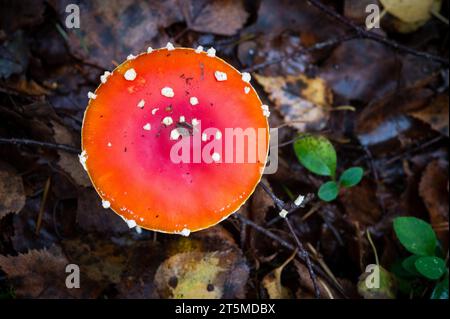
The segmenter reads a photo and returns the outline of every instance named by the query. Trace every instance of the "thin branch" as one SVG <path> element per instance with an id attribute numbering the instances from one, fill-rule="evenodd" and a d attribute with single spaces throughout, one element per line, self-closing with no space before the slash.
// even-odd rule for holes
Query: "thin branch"
<path id="1" fill-rule="evenodd" d="M 76 154 L 80 153 L 80 150 L 69 145 L 45 142 L 38 141 L 26 139 L 10 138 L 11 139 L 4 138 L 0 138 L 0 144 L 24 145 L 26 145 L 37 146 L 45 148 L 62 150 L 71 153 Z"/>
<path id="2" fill-rule="evenodd" d="M 297 57 L 304 54 L 323 49 L 334 46 L 345 41 L 349 41 L 358 37 L 355 35 L 346 35 L 338 37 L 332 39 L 317 43 L 309 47 L 305 48 L 301 48 L 292 53 L 288 55 L 283 56 L 279 58 L 256 64 L 243 70 L 243 71 L 248 72 L 253 72 L 257 70 L 262 69 L 271 65 L 280 63 Z"/>
<path id="3" fill-rule="evenodd" d="M 375 33 L 369 31 L 358 25 L 352 21 L 343 16 L 334 10 L 330 7 L 324 4 L 319 0 L 308 0 L 309 3 L 329 16 L 340 22 L 350 28 L 354 30 L 360 38 L 364 38 L 372 40 L 386 45 L 397 50 L 405 52 L 413 55 L 419 57 L 429 60 L 433 61 L 438 62 L 446 66 L 450 64 L 448 59 L 425 52 L 416 50 L 404 45 L 398 43 L 394 41 Z"/>
<path id="4" fill-rule="evenodd" d="M 251 227 L 260 233 L 273 240 L 279 243 L 280 245 L 289 250 L 292 251 L 296 250 L 296 247 L 270 231 L 248 219 L 242 215 L 237 213 L 233 216 L 235 216 L 244 224 Z M 313 269 L 317 274 L 325 279 L 331 285 L 345 298 L 347 297 L 343 289 L 334 282 L 333 279 L 329 278 L 326 273 L 325 273 L 318 267 L 314 264 L 312 264 Z M 298 251 L 297 255 L 301 261 L 306 262 L 304 256 Z"/>
<path id="5" fill-rule="evenodd" d="M 298 247 L 300 256 L 302 256 L 302 260 L 306 263 L 310 277 L 312 281 L 316 298 L 320 298 L 320 290 L 317 281 L 317 277 L 314 271 L 311 260 L 309 254 L 304 247 L 297 235 L 292 225 L 287 216 L 283 218 L 288 226 L 289 229 Z M 287 209 L 288 211 L 293 209 L 292 205 L 286 205 L 286 203 L 275 195 L 270 189 L 270 188 L 263 183 L 260 183 L 261 186 L 272 199 L 276 205 L 279 210 Z"/>

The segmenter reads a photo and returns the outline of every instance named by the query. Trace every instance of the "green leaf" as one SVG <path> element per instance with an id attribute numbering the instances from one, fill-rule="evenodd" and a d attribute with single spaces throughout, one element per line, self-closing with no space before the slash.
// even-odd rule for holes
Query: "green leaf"
<path id="1" fill-rule="evenodd" d="M 310 171 L 316 174 L 324 176 L 335 176 L 337 159 L 336 152 L 333 146 L 329 141 L 329 140 L 322 136 L 303 136 L 294 143 L 294 150 L 297 157 L 301 164 L 304 166 Z"/>
<path id="2" fill-rule="evenodd" d="M 437 239 L 431 225 L 420 219 L 413 217 L 399 217 L 394 219 L 394 229 L 397 237 L 403 246 L 411 253 L 421 256 L 430 256 L 434 255 Z"/>
<path id="3" fill-rule="evenodd" d="M 424 256 L 426 257 L 421 257 L 416 260 L 415 265 L 417 271 L 425 277 L 432 280 L 436 280 L 440 278 L 444 273 L 446 269 L 445 261 L 440 258 L 433 256 Z"/>
<path id="4" fill-rule="evenodd" d="M 328 202 L 334 200 L 338 196 L 339 188 L 339 187 L 337 183 L 333 181 L 329 181 L 321 185 L 318 192 L 318 197 L 324 201 Z"/>
<path id="5" fill-rule="evenodd" d="M 412 255 L 403 260 L 402 265 L 402 266 L 409 274 L 417 276 L 419 274 L 415 266 L 415 262 L 418 261 L 416 260 L 422 257 L 416 255 Z"/>
<path id="6" fill-rule="evenodd" d="M 357 185 L 361 180 L 363 176 L 364 170 L 360 167 L 352 167 L 344 171 L 340 177 L 340 184 L 345 187 L 351 187 Z"/>
<path id="7" fill-rule="evenodd" d="M 447 273 L 443 280 L 436 284 L 436 285 L 432 293 L 430 298 L 433 299 L 449 299 L 449 278 L 448 271 Z"/>

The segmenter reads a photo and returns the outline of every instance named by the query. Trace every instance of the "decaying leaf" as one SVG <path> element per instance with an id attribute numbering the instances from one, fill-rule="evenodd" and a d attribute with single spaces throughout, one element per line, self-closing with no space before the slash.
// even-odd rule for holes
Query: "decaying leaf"
<path id="1" fill-rule="evenodd" d="M 368 179 L 364 179 L 360 184 L 354 187 L 345 189 L 341 192 L 340 197 L 344 205 L 348 219 L 352 222 L 357 222 L 364 227 L 372 225 L 379 221 L 382 216 L 382 210 L 378 202 L 376 194 L 376 185 Z"/>
<path id="2" fill-rule="evenodd" d="M 275 205 L 272 199 L 262 187 L 257 187 L 254 192 L 251 199 L 250 207 L 252 216 L 252 220 L 259 224 L 264 223 L 267 213 L 270 208 L 275 206 Z M 260 183 L 264 183 L 270 190 L 270 185 L 264 177 Z"/>
<path id="3" fill-rule="evenodd" d="M 448 239 L 449 237 L 448 232 L 449 210 L 448 194 L 449 192 L 448 185 L 449 181 L 448 172 L 448 163 L 443 161 L 436 160 L 428 164 L 422 176 L 419 187 L 419 193 L 422 198 L 429 213 L 431 223 L 440 241 L 443 246 L 443 250 L 446 251 L 448 246 Z"/>
<path id="4" fill-rule="evenodd" d="M 285 77 L 279 76 L 271 77 L 255 74 L 256 80 L 263 86 L 264 90 L 268 93 L 271 100 L 284 117 L 287 122 L 301 132 L 310 129 L 318 130 L 324 127 L 329 115 L 329 110 L 332 104 L 332 95 L 331 91 L 327 86 L 324 80 L 316 77 L 312 78 L 302 74 L 294 76 L 289 75 Z"/>
<path id="5" fill-rule="evenodd" d="M 79 238 L 78 239 L 64 240 L 62 243 L 65 252 L 71 257 L 71 261 L 79 265 L 81 270 L 86 277 L 96 282 L 106 285 L 110 283 L 119 283 L 121 279 L 122 274 L 126 268 L 126 264 L 130 251 L 123 248 L 115 244 L 109 240 L 106 240 L 92 236 L 86 236 L 83 239 Z"/>
<path id="6" fill-rule="evenodd" d="M 276 268 L 272 271 L 263 277 L 262 284 L 267 291 L 270 299 L 285 299 L 292 298 L 292 293 L 288 288 L 283 286 L 281 282 L 281 277 L 283 269 L 291 262 L 296 255 L 298 251 L 294 251 L 294 253 L 280 266 Z"/>
<path id="7" fill-rule="evenodd" d="M 63 170 L 69 174 L 78 185 L 86 187 L 92 185 L 87 174 L 83 169 L 76 154 L 71 154 L 61 150 L 58 151 L 59 157 L 58 164 Z M 65 126 L 61 124 L 56 121 L 51 121 L 53 129 L 54 134 L 53 136 L 56 143 L 68 145 L 74 145 L 75 137 L 73 133 Z"/>
<path id="8" fill-rule="evenodd" d="M 436 0 L 380 0 L 380 1 L 386 11 L 398 18 L 404 22 L 413 23 L 418 22 L 429 19 L 431 15 L 430 11 L 431 11 L 433 4 Z"/>
<path id="9" fill-rule="evenodd" d="M 0 255 L 0 268 L 6 273 L 14 288 L 17 296 L 23 298 L 78 298 L 83 297 L 88 298 L 97 296 L 98 291 L 87 289 L 68 289 L 66 286 L 66 278 L 68 274 L 65 267 L 70 263 L 62 253 L 60 248 L 55 246 L 48 250 L 32 250 L 25 254 L 20 254 L 17 256 L 4 256 Z M 85 288 L 89 287 L 87 281 L 84 281 Z"/>
<path id="10" fill-rule="evenodd" d="M 63 22 L 67 14 L 64 10 L 69 3 L 77 4 L 82 12 L 81 29 L 67 29 L 68 42 L 71 52 L 76 56 L 84 60 L 109 69 L 113 66 L 113 61 L 121 61 L 131 53 L 135 54 L 146 49 L 148 45 L 163 46 L 168 39 L 162 29 L 174 23 L 184 21 L 176 0 L 162 1 L 151 1 L 121 0 L 88 2 L 68 0 L 52 1 Z"/>
<path id="11" fill-rule="evenodd" d="M 427 123 L 435 130 L 439 132 L 444 135 L 449 136 L 449 96 L 446 94 L 441 94 L 434 99 L 429 105 L 419 110 L 414 110 L 408 114 L 423 121 Z"/>
<path id="12" fill-rule="evenodd" d="M 0 219 L 10 212 L 17 213 L 22 209 L 25 204 L 26 197 L 25 196 L 23 183 L 22 178 L 10 165 L 0 161 Z"/>
<path id="13" fill-rule="evenodd" d="M 235 250 L 229 250 L 204 253 L 197 251 L 177 254 L 169 258 L 161 264 L 156 273 L 154 280 L 161 297 L 166 298 L 243 298 L 245 295 L 245 286 L 247 281 L 249 270 L 244 258 Z"/>
<path id="14" fill-rule="evenodd" d="M 397 291 L 397 284 L 394 276 L 384 268 L 380 266 L 376 266 L 372 272 L 365 272 L 360 276 L 358 284 L 358 293 L 366 299 L 395 299 Z"/>
<path id="15" fill-rule="evenodd" d="M 235 34 L 244 24 L 249 14 L 245 10 L 244 5 L 242 0 L 202 0 L 200 1 L 196 0 L 194 1 L 182 1 L 183 9 L 185 13 L 187 23 L 190 29 L 200 32 L 211 33 L 230 36 Z"/>
<path id="16" fill-rule="evenodd" d="M 390 75 L 397 72 L 399 65 L 398 61 L 392 51 L 384 45 L 373 41 L 361 39 L 356 39 L 349 41 L 345 41 L 335 48 L 329 57 L 324 63 L 319 73 L 320 77 L 324 79 L 333 91 L 336 97 L 341 97 L 345 99 L 347 104 L 353 101 L 360 101 L 366 103 L 385 94 L 396 87 L 396 81 Z"/>
<path id="17" fill-rule="evenodd" d="M 91 188 L 82 188 L 79 193 L 76 221 L 81 228 L 87 231 L 95 231 L 100 233 L 115 234 L 128 232 L 129 228 L 120 216 L 109 209 L 103 209 L 99 195 Z"/>

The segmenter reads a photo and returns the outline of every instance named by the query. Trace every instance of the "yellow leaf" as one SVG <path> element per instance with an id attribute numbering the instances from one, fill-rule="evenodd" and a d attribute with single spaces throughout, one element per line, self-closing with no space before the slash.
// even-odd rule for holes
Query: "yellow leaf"
<path id="1" fill-rule="evenodd" d="M 312 78 L 305 75 L 304 74 L 272 77 L 255 74 L 255 78 L 263 87 L 276 107 L 284 117 L 287 122 L 301 132 L 311 129 L 320 129 L 325 125 L 329 115 L 329 110 L 332 103 L 332 93 L 322 78 Z"/>
<path id="2" fill-rule="evenodd" d="M 433 4 L 434 0 L 379 0 L 387 12 L 404 22 L 411 23 L 415 23 L 423 21 L 427 21 L 431 16 L 431 11 Z"/>
<path id="3" fill-rule="evenodd" d="M 285 299 L 292 298 L 292 292 L 281 284 L 281 275 L 283 270 L 295 256 L 297 253 L 297 251 L 293 251 L 295 252 L 280 266 L 269 273 L 263 278 L 262 283 L 264 287 L 267 291 L 270 299 Z"/>
<path id="4" fill-rule="evenodd" d="M 155 281 L 159 294 L 164 298 L 212 299 L 236 297 L 246 284 L 248 273 L 248 269 L 241 257 L 235 250 L 229 250 L 227 251 L 220 251 L 206 253 L 197 251 L 177 254 L 169 258 L 160 265 L 155 275 Z"/>

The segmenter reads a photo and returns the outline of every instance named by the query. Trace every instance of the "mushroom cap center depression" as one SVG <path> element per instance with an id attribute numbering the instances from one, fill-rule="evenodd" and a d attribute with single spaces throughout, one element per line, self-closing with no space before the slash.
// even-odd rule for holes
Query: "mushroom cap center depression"
<path id="1" fill-rule="evenodd" d="M 268 145 L 268 126 L 257 94 L 243 78 L 240 73 L 222 60 L 190 49 L 160 49 L 127 61 L 118 67 L 95 92 L 96 97 L 90 101 L 83 124 L 83 149 L 87 155 L 87 170 L 95 187 L 102 198 L 110 202 L 112 209 L 126 219 L 135 220 L 137 224 L 145 228 L 169 232 L 181 231 L 182 229 L 199 230 L 215 224 L 239 208 L 252 193 L 261 176 L 261 171 L 265 164 Z M 259 151 L 256 162 L 225 162 L 226 140 L 226 129 L 253 130 L 256 134 L 256 146 Z M 175 163 L 170 156 L 175 144 L 179 146 L 187 142 L 191 160 L 185 163 Z M 209 163 L 205 163 L 204 149 L 212 142 L 222 144 L 222 152 L 209 152 Z M 239 152 L 234 144 L 232 158 Z M 264 130 L 265 134 L 258 135 L 258 129 Z M 194 157 L 200 153 L 200 162 Z M 205 129 L 211 134 L 204 136 Z"/>

